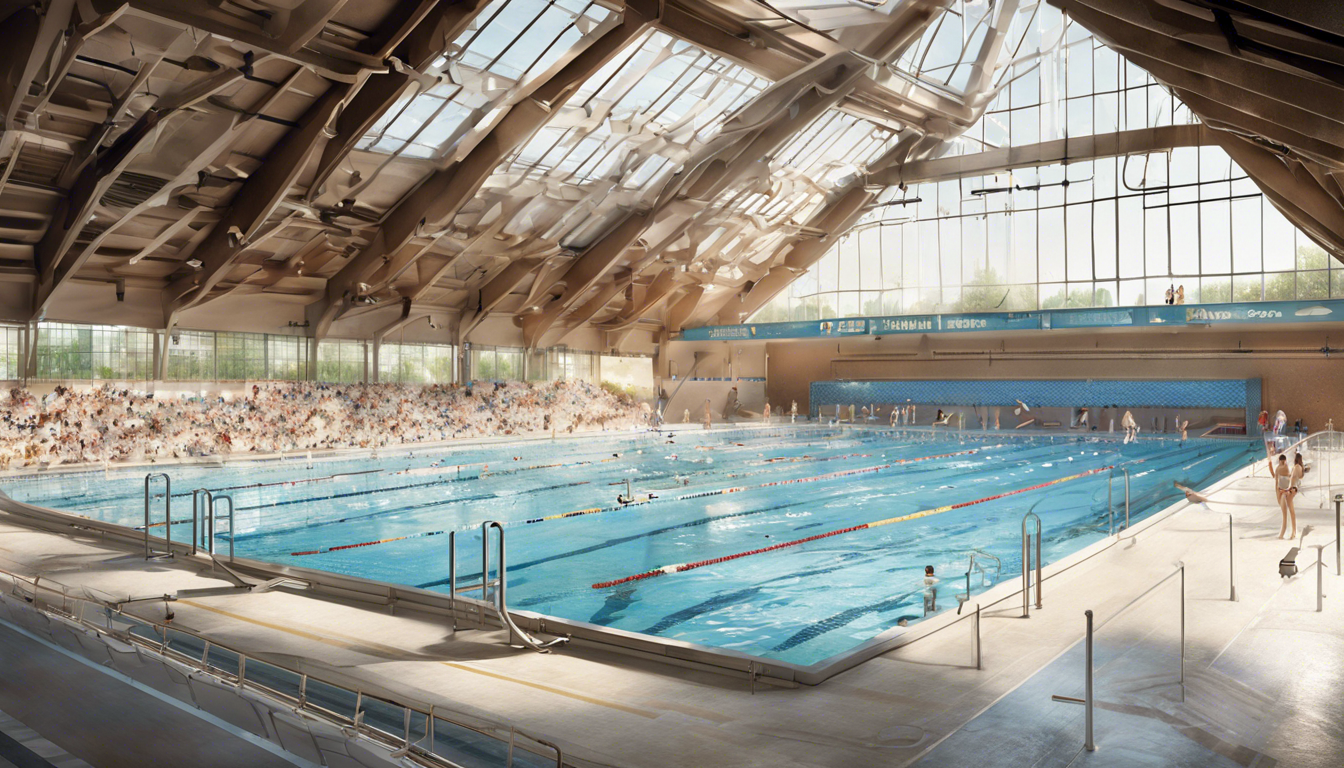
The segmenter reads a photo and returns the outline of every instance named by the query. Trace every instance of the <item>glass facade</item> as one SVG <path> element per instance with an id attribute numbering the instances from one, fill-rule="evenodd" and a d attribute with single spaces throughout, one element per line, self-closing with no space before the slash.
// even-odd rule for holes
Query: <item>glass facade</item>
<path id="1" fill-rule="evenodd" d="M 454 381 L 454 366 L 455 348 L 451 345 L 382 343 L 379 349 L 379 381 L 386 383 L 412 383 L 423 384 L 450 383 Z"/>
<path id="2" fill-rule="evenodd" d="M 301 336 L 180 330 L 172 332 L 164 349 L 167 357 L 166 379 L 178 381 L 304 380 L 308 378 L 310 339 Z"/>
<path id="3" fill-rule="evenodd" d="M 0 326 L 0 380 L 17 380 L 22 378 L 23 354 L 23 328 L 14 326 Z"/>
<path id="4" fill-rule="evenodd" d="M 39 324 L 37 339 L 37 378 L 41 380 L 144 380 L 153 378 L 153 332 L 149 330 L 111 326 L 44 323 Z"/>
<path id="5" fill-rule="evenodd" d="M 316 377 L 317 381 L 340 383 L 357 383 L 365 380 L 366 343 L 361 340 L 324 339 L 318 344 L 318 357 Z"/>
<path id="6" fill-rule="evenodd" d="M 1288 222 L 1220 147 L 1205 146 L 1015 169 L 1010 172 L 914 184 L 885 190 L 872 210 L 816 263 L 749 320 L 759 322 L 886 315 L 1164 304 L 1168 290 L 1182 290 L 1185 303 L 1344 297 L 1344 268 Z M 1132 65 L 1052 7 L 1041 3 L 1019 10 L 1007 39 L 1015 63 L 996 76 L 983 118 L 948 147 L 948 154 L 968 154 L 1065 138 L 1196 122 L 1190 111 L 1144 71 Z M 922 79 L 955 89 L 965 62 L 955 54 L 977 49 L 968 29 L 985 29 L 983 4 L 966 1 L 953 4 L 970 15 L 947 14 L 911 52 L 903 65 Z"/>
<path id="7" fill-rule="evenodd" d="M 314 342 L 307 337 L 272 334 L 175 330 L 167 337 L 164 347 L 168 381 L 248 381 L 309 379 L 309 350 Z M 156 330 L 61 323 L 42 323 L 39 330 L 37 380 L 59 381 L 154 380 L 153 357 Z M 600 353 L 557 347 L 526 353 L 522 348 L 479 346 L 471 351 L 472 378 L 479 380 L 519 380 L 546 381 L 569 379 L 600 383 L 603 359 L 621 370 L 627 359 L 652 370 L 648 358 L 601 357 Z M 383 343 L 379 348 L 378 381 L 387 383 L 444 384 L 456 381 L 456 346 L 423 343 Z M 372 341 L 328 338 L 317 344 L 317 365 L 312 380 L 339 383 L 366 382 L 366 362 L 372 366 Z M 0 381 L 22 381 L 26 350 L 25 327 L 0 325 Z"/>
<path id="8" fill-rule="evenodd" d="M 524 378 L 524 350 L 520 348 L 505 347 L 475 346 L 470 350 L 471 376 L 472 380 L 498 381 L 520 380 Z"/>

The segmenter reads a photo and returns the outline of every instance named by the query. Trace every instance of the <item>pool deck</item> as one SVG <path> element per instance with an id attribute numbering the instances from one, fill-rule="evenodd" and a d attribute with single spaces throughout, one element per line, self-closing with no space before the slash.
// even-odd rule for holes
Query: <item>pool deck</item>
<path id="1" fill-rule="evenodd" d="M 1339 766 L 1344 750 L 1344 712 L 1336 700 L 1344 685 L 1344 580 L 1335 575 L 1334 547 L 1325 549 L 1325 611 L 1316 614 L 1315 548 L 1334 538 L 1335 511 L 1310 482 L 1299 504 L 1299 526 L 1314 525 L 1294 579 L 1280 579 L 1276 564 L 1292 544 L 1277 539 L 1279 514 L 1269 479 L 1238 473 L 1214 487 L 1210 510 L 1185 505 L 1044 581 L 1044 607 L 1023 620 L 1019 595 L 985 609 L 982 625 L 983 670 L 974 669 L 969 621 L 875 657 L 817 686 L 778 687 L 690 669 L 592 647 L 567 647 L 546 655 L 506 647 L 501 632 L 451 628 L 445 618 L 285 590 L 179 599 L 172 622 L 252 656 L 410 703 L 483 714 L 559 742 L 574 765 L 664 766 L 1047 765 L 1093 762 L 1104 765 L 1245 765 Z M 1141 664 L 1133 685 L 1114 675 L 1098 678 L 1098 752 L 1082 754 L 1081 706 L 1048 702 L 1049 691 L 1077 695 L 1082 671 L 1069 672 L 1089 608 L 1103 621 L 1172 572 L 1178 560 L 1186 564 L 1186 696 L 1177 703 L 1170 689 L 1144 690 Z M 101 539 L 36 530 L 9 513 L 0 513 L 0 569 L 121 598 L 227 584 L 194 563 L 145 562 L 140 551 Z M 1170 582 L 1131 608 L 1111 630 L 1137 633 L 1139 651 L 1167 652 L 1179 614 Z M 1235 516 L 1237 602 L 1228 601 L 1228 512 Z M 146 602 L 127 607 L 130 613 L 162 622 L 164 603 Z"/>

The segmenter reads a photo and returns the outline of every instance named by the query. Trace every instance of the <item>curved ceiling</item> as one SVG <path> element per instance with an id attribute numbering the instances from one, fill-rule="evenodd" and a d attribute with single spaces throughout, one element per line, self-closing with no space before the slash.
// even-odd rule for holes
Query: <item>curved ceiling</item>
<path id="1" fill-rule="evenodd" d="M 92 290 L 125 292 L 139 313 L 171 327 L 258 296 L 303 308 L 315 336 L 348 335 L 358 318 L 376 315 L 384 332 L 432 312 L 450 319 L 457 341 L 466 341 L 486 317 L 511 316 L 526 347 L 560 344 L 578 329 L 598 329 L 604 345 L 618 348 L 635 328 L 659 334 L 695 324 L 738 321 L 762 305 L 824 253 L 828 243 L 917 171 L 944 161 L 972 170 L 1049 158 L 1046 144 L 969 154 L 954 140 L 976 123 L 1011 71 L 1052 44 L 1030 25 L 1040 6 L 1017 0 L 666 0 L 415 0 L 48 0 L 0 2 L 0 112 L 0 281 L 22 287 L 4 313 L 12 321 L 54 317 Z M 1052 0 L 1052 4 L 1173 90 L 1220 143 L 1294 223 L 1338 257 L 1344 254 L 1343 130 L 1344 44 L 1340 19 L 1315 4 L 1205 0 Z M 1091 139 L 1095 153 L 1148 151 L 1192 140 L 1188 132 L 1151 130 Z"/>

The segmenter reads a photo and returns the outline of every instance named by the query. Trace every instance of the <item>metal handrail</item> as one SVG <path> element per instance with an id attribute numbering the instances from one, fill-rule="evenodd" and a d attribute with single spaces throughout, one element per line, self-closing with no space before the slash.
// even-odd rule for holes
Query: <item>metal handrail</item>
<path id="1" fill-rule="evenodd" d="M 959 615 L 965 603 L 969 601 L 972 592 L 971 583 L 971 573 L 978 571 L 982 576 L 982 586 L 986 586 L 987 580 L 987 573 L 983 565 L 979 563 L 978 558 L 983 558 L 992 560 L 996 568 L 995 584 L 1001 580 L 1002 570 L 1002 560 L 996 556 L 979 550 L 974 550 L 969 555 L 968 567 L 965 573 L 966 585 L 965 595 L 955 595 L 959 602 L 957 611 Z"/>
<path id="2" fill-rule="evenodd" d="M 489 582 L 489 550 L 490 528 L 496 528 L 499 533 L 498 555 L 499 559 L 497 582 L 494 605 L 502 624 L 507 628 L 510 634 L 510 645 L 515 636 L 525 645 L 539 652 L 548 653 L 550 648 L 567 643 L 570 638 L 566 636 L 547 641 L 541 641 L 531 636 L 516 625 L 507 609 L 506 594 L 507 572 L 504 525 L 497 521 L 487 520 L 482 523 L 482 594 L 483 602 L 490 602 L 488 596 Z"/>
<path id="3" fill-rule="evenodd" d="M 1022 523 L 1022 534 L 1023 618 L 1029 618 L 1030 612 L 1030 592 L 1031 584 L 1030 571 L 1031 561 L 1030 542 L 1028 530 L 1028 522 L 1034 518 L 1036 524 L 1035 541 L 1035 574 L 1036 578 L 1035 601 L 1037 610 L 1042 608 L 1042 574 L 1041 551 L 1042 523 L 1040 518 L 1033 512 L 1028 512 L 1024 517 Z"/>
<path id="4" fill-rule="evenodd" d="M 234 561 L 235 539 L 235 511 L 233 499 L 230 495 L 224 495 L 222 494 L 217 497 L 211 496 L 211 513 L 212 527 L 209 551 L 213 556 L 214 552 L 214 523 L 215 517 L 214 506 L 215 502 L 220 502 L 227 501 L 229 510 L 228 518 L 229 526 L 228 537 L 229 549 L 228 554 L 230 562 Z"/>
<path id="5" fill-rule="evenodd" d="M 192 531 L 191 554 L 196 555 L 201 541 L 200 532 L 209 531 L 211 540 L 213 540 L 213 495 L 209 490 L 202 488 L 192 490 Z M 201 496 L 205 496 L 205 505 L 201 506 L 199 502 Z M 213 553 L 213 546 L 208 546 L 207 551 Z M 198 533 L 198 524 L 201 529 Z"/>
<path id="6" fill-rule="evenodd" d="M 168 559 L 173 557 L 171 535 L 171 477 L 166 473 L 150 473 L 145 476 L 144 485 L 144 547 L 146 560 L 159 559 Z M 165 534 L 166 552 L 155 552 L 151 551 L 150 534 L 150 492 L 152 479 L 162 477 L 165 484 Z"/>
<path id="7" fill-rule="evenodd" d="M 250 658 L 299 678 L 299 699 L 247 677 L 247 654 L 235 648 L 219 643 L 188 629 L 158 623 L 125 613 L 119 608 L 82 597 L 70 597 L 64 584 L 47 579 L 48 585 L 38 587 L 39 577 L 34 579 L 0 568 L 0 573 L 10 578 L 15 586 L 22 582 L 31 585 L 34 591 L 33 609 L 53 613 L 81 626 L 191 666 L 198 671 L 222 681 L 259 690 L 272 697 L 292 702 L 307 714 L 320 717 L 339 725 L 344 722 L 352 725 L 361 713 L 359 706 L 365 699 L 377 701 L 429 718 L 431 723 L 435 718 L 506 744 L 511 740 L 489 730 L 507 731 L 555 751 L 557 768 L 563 768 L 563 753 L 557 745 L 529 734 L 515 726 L 492 722 L 487 728 L 446 716 L 432 705 L 426 710 L 354 689 L 269 661 Z M 356 696 L 357 708 L 353 717 L 346 717 L 313 704 L 307 700 L 306 692 L 309 679 Z M 378 740 L 401 746 L 422 764 L 442 765 L 445 759 L 422 746 L 368 725 L 358 730 L 361 735 L 386 737 Z M 193 638 L 201 643 L 203 650 L 199 658 L 183 652 L 170 644 L 169 631 Z M 222 649 L 238 657 L 238 672 L 232 673 L 208 663 L 211 649 Z M 37 598 L 39 588 L 60 593 L 68 605 L 60 610 L 40 605 Z M 118 630 L 113 625 L 113 615 L 126 624 L 149 628 L 158 639 L 156 643 L 129 630 Z M 68 608 L 69 601 L 98 608 L 106 624 L 96 623 L 85 618 L 83 610 Z"/>

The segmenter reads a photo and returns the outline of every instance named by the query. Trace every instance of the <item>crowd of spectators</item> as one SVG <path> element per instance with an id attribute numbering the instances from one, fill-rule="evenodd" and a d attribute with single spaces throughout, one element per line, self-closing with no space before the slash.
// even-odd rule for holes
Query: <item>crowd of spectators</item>
<path id="1" fill-rule="evenodd" d="M 466 385 L 331 384 L 307 382 L 267 382 L 235 396 L 173 397 L 105 386 L 79 391 L 61 385 L 42 397 L 16 387 L 0 397 L 0 470 L 45 464 L 132 461 L 301 450 L 378 447 L 476 437 L 625 429 L 648 423 L 648 407 L 583 381 L 477 382 Z"/>

